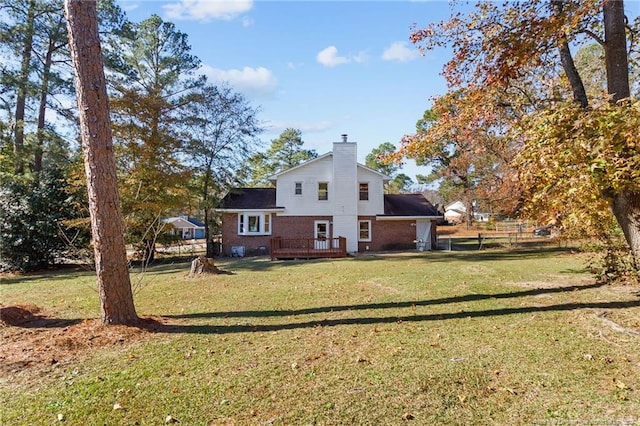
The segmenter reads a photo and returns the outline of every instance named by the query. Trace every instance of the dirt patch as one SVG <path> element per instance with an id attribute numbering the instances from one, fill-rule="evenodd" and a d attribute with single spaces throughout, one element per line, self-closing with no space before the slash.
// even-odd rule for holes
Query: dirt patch
<path id="1" fill-rule="evenodd" d="M 126 345 L 146 340 L 157 327 L 161 327 L 162 323 L 157 319 L 143 319 L 135 326 L 102 326 L 100 319 L 63 319 L 50 317 L 42 313 L 41 309 L 34 305 L 0 306 L 0 344 L 3 348 L 0 352 L 0 378 L 6 378 L 13 374 L 27 370 L 35 374 L 56 364 L 63 365 L 77 362 L 97 348 L 115 345 Z"/>

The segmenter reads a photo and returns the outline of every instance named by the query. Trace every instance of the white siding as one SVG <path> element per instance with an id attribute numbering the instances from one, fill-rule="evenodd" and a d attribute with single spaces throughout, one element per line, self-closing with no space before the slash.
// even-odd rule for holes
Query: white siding
<path id="1" fill-rule="evenodd" d="M 347 142 L 338 142 L 333 144 L 333 178 L 334 186 L 333 195 L 333 237 L 339 236 L 346 237 L 347 241 L 347 252 L 358 252 L 358 224 L 357 220 L 358 212 L 358 184 L 357 161 L 357 149 L 355 143 Z"/>
<path id="2" fill-rule="evenodd" d="M 363 216 L 374 216 L 380 214 L 384 214 L 384 189 L 382 176 L 363 167 L 358 167 L 358 185 L 361 183 L 368 183 L 369 187 L 369 201 L 359 201 L 359 191 L 356 195 L 356 200 L 358 200 L 358 215 Z"/>
<path id="3" fill-rule="evenodd" d="M 341 236 L 347 238 L 347 252 L 357 252 L 359 231 L 358 224 L 358 216 L 373 216 L 384 213 L 384 194 L 383 179 L 381 175 L 357 164 L 357 144 L 350 142 L 335 142 L 333 146 L 333 152 L 278 175 L 276 185 L 276 205 L 286 209 L 278 215 L 289 216 L 332 216 L 331 233 L 333 237 Z M 324 201 L 318 200 L 318 185 L 321 181 L 328 183 L 328 200 Z M 369 187 L 369 201 L 359 201 L 359 183 L 367 183 Z M 302 195 L 295 195 L 295 189 L 297 182 L 302 183 Z"/>
<path id="4" fill-rule="evenodd" d="M 332 202 L 334 198 L 334 193 L 335 187 L 332 182 L 332 158 L 329 156 L 317 161 L 314 161 L 304 166 L 283 174 L 277 178 L 276 205 L 285 207 L 285 211 L 278 214 L 288 216 L 293 215 L 308 216 L 313 215 L 317 216 L 324 215 L 331 215 L 333 212 Z M 318 201 L 318 182 L 328 182 L 328 201 Z M 302 182 L 302 195 L 295 195 L 295 182 Z"/>

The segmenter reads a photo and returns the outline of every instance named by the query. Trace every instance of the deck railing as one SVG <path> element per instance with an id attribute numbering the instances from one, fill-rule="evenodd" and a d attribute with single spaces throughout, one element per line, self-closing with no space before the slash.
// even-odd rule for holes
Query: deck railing
<path id="1" fill-rule="evenodd" d="M 275 237 L 270 240 L 270 255 L 272 260 L 276 259 L 297 258 L 329 258 L 346 257 L 346 237 L 324 238 L 289 238 Z"/>

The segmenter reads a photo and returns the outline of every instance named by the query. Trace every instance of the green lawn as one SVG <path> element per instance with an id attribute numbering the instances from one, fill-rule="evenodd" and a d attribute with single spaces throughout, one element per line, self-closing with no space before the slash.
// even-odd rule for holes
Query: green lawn
<path id="1" fill-rule="evenodd" d="M 345 259 L 310 261 L 270 261 L 264 258 L 217 261 L 219 267 L 234 274 L 188 278 L 189 264 L 162 265 L 151 269 L 143 276 L 131 275 L 137 284 L 136 307 L 142 317 L 162 317 L 156 332 L 141 331 L 142 337 L 81 351 L 69 361 L 22 368 L 7 366 L 1 370 L 0 425 L 43 425 L 60 423 L 78 425 L 160 425 L 170 417 L 185 425 L 343 425 L 446 424 L 473 425 L 640 424 L 640 289 L 598 285 L 584 270 L 585 256 L 553 248 L 544 250 L 441 252 L 365 256 Z M 0 287 L 1 304 L 34 304 L 52 319 L 49 330 L 0 327 L 3 350 L 10 350 L 15 335 L 31 338 L 53 330 L 62 335 L 80 319 L 99 317 L 98 297 L 91 273 L 68 272 L 4 278 Z"/>

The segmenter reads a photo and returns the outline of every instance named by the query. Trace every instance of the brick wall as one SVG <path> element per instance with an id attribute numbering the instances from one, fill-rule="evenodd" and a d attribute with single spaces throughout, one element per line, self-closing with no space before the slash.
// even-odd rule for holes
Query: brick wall
<path id="1" fill-rule="evenodd" d="M 372 239 L 371 243 L 359 243 L 364 246 L 370 245 L 370 250 L 375 251 L 404 250 L 416 249 L 416 233 L 415 220 L 399 221 L 377 221 L 373 217 L 372 224 Z"/>
<path id="2" fill-rule="evenodd" d="M 332 220 L 331 216 L 280 216 L 272 215 L 272 236 L 238 236 L 237 231 L 237 214 L 225 213 L 222 218 L 223 222 L 222 230 L 223 240 L 222 254 L 230 257 L 232 246 L 245 246 L 245 256 L 268 254 L 271 237 L 280 236 L 286 238 L 314 238 L 314 220 Z M 416 233 L 415 220 L 397 221 L 377 221 L 375 216 L 360 216 L 358 220 L 370 220 L 372 229 L 372 242 L 358 242 L 358 248 L 360 252 L 371 251 L 416 250 Z M 331 237 L 335 237 L 332 227 L 330 227 Z M 435 221 L 432 225 L 432 231 L 435 231 Z"/>
<path id="3" fill-rule="evenodd" d="M 287 238 L 314 238 L 314 220 L 331 220 L 331 216 L 277 216 L 272 214 L 271 219 L 272 235 L 260 236 L 250 236 L 238 235 L 237 231 L 238 225 L 238 213 L 225 213 L 222 217 L 222 233 L 223 239 L 222 254 L 229 257 L 233 246 L 245 246 L 245 256 L 268 254 L 270 242 L 271 237 L 280 236 Z"/>

